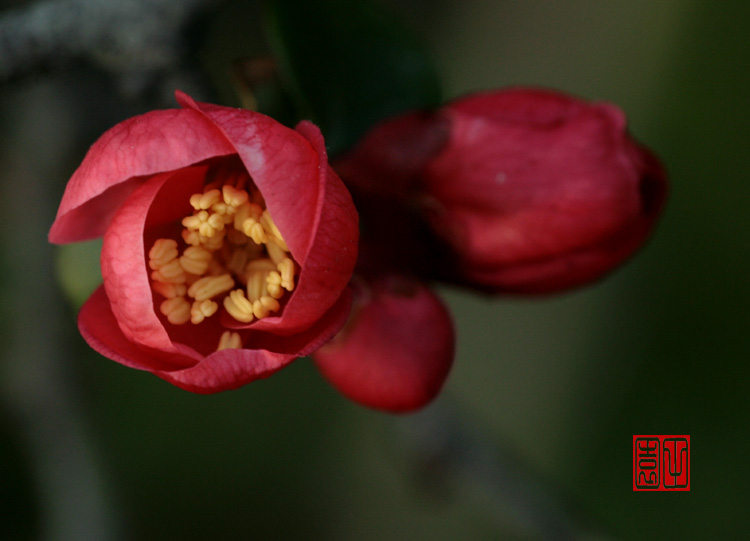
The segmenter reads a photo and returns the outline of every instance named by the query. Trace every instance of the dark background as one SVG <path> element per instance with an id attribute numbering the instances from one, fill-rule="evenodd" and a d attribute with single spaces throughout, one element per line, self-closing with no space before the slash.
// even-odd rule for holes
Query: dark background
<path id="1" fill-rule="evenodd" d="M 118 121 L 151 108 L 170 106 L 174 86 L 198 92 L 208 87 L 198 71 L 165 69 L 169 60 L 145 74 L 129 69 L 148 59 L 73 58 L 11 77 L 0 86 L 0 272 L 0 359 L 0 539 L 215 539 L 224 538 L 387 539 L 536 539 L 545 533 L 544 524 L 561 517 L 579 539 L 738 538 L 748 501 L 748 329 L 750 222 L 748 215 L 750 49 L 747 36 L 750 5 L 743 1 L 505 2 L 439 0 L 393 5 L 429 47 L 444 76 L 447 97 L 514 84 L 543 85 L 618 104 L 628 113 L 634 135 L 661 155 L 671 176 L 671 199 L 652 241 L 637 257 L 600 284 L 563 296 L 533 300 L 477 297 L 452 288 L 440 290 L 455 314 L 459 344 L 455 368 L 438 403 L 418 416 L 393 417 L 360 408 L 337 395 L 306 360 L 240 390 L 212 396 L 191 395 L 147 374 L 124 368 L 91 352 L 76 332 L 75 310 L 97 279 L 96 244 L 66 249 L 48 246 L 45 237 L 67 180 L 95 138 Z M 253 52 L 261 41 L 254 7 L 228 1 L 190 26 L 186 48 L 207 67 L 219 100 L 233 100 L 224 65 L 232 55 Z M 632 436 L 636 434 L 690 434 L 693 447 L 690 493 L 639 493 L 632 490 Z M 26 2 L 3 2 L 0 18 Z"/>

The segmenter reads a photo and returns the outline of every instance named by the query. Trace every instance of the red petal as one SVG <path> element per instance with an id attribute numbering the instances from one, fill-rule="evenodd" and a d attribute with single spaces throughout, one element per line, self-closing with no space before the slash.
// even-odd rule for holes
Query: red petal
<path id="1" fill-rule="evenodd" d="M 155 312 L 152 292 L 144 247 L 144 232 L 146 220 L 154 200 L 163 188 L 177 186 L 187 193 L 185 200 L 203 183 L 205 168 L 195 167 L 155 176 L 142 185 L 124 202 L 115 215 L 104 237 L 101 258 L 102 276 L 113 314 L 126 338 L 139 345 L 169 352 L 176 351 L 176 347 Z"/>
<path id="2" fill-rule="evenodd" d="M 260 321 L 256 328 L 277 331 L 283 329 L 284 334 L 304 329 L 326 312 L 349 282 L 357 259 L 359 231 L 358 216 L 349 192 L 327 162 L 325 144 L 318 128 L 309 123 L 303 122 L 297 128 L 310 142 L 317 153 L 319 159 L 315 220 L 310 226 L 313 232 L 307 252 L 299 262 L 301 266 L 298 282 L 281 318 L 268 318 Z M 291 221 L 290 225 L 300 226 Z"/>
<path id="3" fill-rule="evenodd" d="M 109 130 L 93 145 L 67 185 L 56 219 L 49 233 L 49 241 L 56 243 L 66 243 L 90 239 L 103 235 L 115 211 L 124 201 L 148 176 L 185 167 L 212 157 L 230 154 L 235 150 L 216 128 L 200 114 L 190 109 L 171 109 L 152 112 L 126 120 Z"/>
<path id="4" fill-rule="evenodd" d="M 238 388 L 252 381 L 268 377 L 294 360 L 297 355 L 279 354 L 263 350 L 235 349 L 225 349 L 214 353 L 205 358 L 202 362 L 193 367 L 182 370 L 165 372 L 159 371 L 153 373 L 159 377 L 181 388 L 195 393 L 208 394 Z"/>
<path id="5" fill-rule="evenodd" d="M 449 313 L 437 297 L 426 287 L 401 277 L 388 277 L 359 289 L 350 321 L 341 333 L 330 343 L 313 354 L 314 361 L 327 380 L 345 396 L 368 407 L 395 412 L 407 412 L 423 407 L 439 393 L 452 365 L 455 346 L 454 331 Z"/>
<path id="6" fill-rule="evenodd" d="M 129 367 L 147 371 L 184 369 L 195 364 L 200 357 L 193 354 L 186 348 L 178 348 L 172 353 L 140 347 L 126 338 L 119 326 L 111 309 L 110 303 L 103 286 L 100 286 L 84 304 L 79 312 L 78 321 L 79 329 L 86 342 L 95 350 L 106 357 Z"/>

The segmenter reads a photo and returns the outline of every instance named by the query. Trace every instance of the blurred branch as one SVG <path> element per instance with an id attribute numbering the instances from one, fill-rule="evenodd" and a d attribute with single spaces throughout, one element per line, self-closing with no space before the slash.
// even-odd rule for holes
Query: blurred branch
<path id="1" fill-rule="evenodd" d="M 405 442 L 426 481 L 454 488 L 469 489 L 472 494 L 480 495 L 490 508 L 492 515 L 503 529 L 510 528 L 523 539 L 576 540 L 582 539 L 603 541 L 609 538 L 573 514 L 566 503 L 530 467 L 508 450 L 500 448 L 488 439 L 477 426 L 473 426 L 466 416 L 462 417 L 442 398 L 421 412 L 404 418 L 401 422 Z"/>
<path id="2" fill-rule="evenodd" d="M 55 67 L 68 61 L 81 59 L 93 62 L 103 68 L 120 76 L 125 87 L 137 90 L 158 73 L 171 70 L 178 65 L 185 47 L 182 32 L 185 26 L 196 13 L 218 3 L 217 0 L 44 0 L 0 15 L 0 80 L 21 76 L 39 68 Z"/>

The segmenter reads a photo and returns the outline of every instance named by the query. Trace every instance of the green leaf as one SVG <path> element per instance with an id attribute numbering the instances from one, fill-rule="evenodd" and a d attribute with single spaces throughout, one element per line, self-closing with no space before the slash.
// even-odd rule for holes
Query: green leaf
<path id="1" fill-rule="evenodd" d="M 375 122 L 410 109 L 436 106 L 440 101 L 440 87 L 438 74 L 418 40 L 391 14 L 378 5 L 365 0 L 269 0 L 266 5 L 265 22 L 272 49 L 281 67 L 283 80 L 302 117 L 315 121 L 322 129 L 330 152 L 334 154 L 352 146 Z"/>

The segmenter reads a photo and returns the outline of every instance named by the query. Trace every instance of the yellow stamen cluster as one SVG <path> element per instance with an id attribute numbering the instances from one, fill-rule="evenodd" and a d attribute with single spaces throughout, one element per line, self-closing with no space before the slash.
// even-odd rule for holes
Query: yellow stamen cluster
<path id="1" fill-rule="evenodd" d="M 265 206 L 262 198 L 256 189 L 244 190 L 240 181 L 237 185 L 209 186 L 201 193 L 193 194 L 189 200 L 194 212 L 182 220 L 182 239 L 187 246 L 180 252 L 177 240 L 162 238 L 155 241 L 148 254 L 153 291 L 164 298 L 159 309 L 171 324 L 180 325 L 190 322 L 197 325 L 216 314 L 221 302 L 230 316 L 242 323 L 264 318 L 280 310 L 280 301 L 285 293 L 293 291 L 296 266 L 287 245 Z M 241 336 L 236 332 L 227 331 L 221 337 L 217 349 L 242 348 Z"/>

